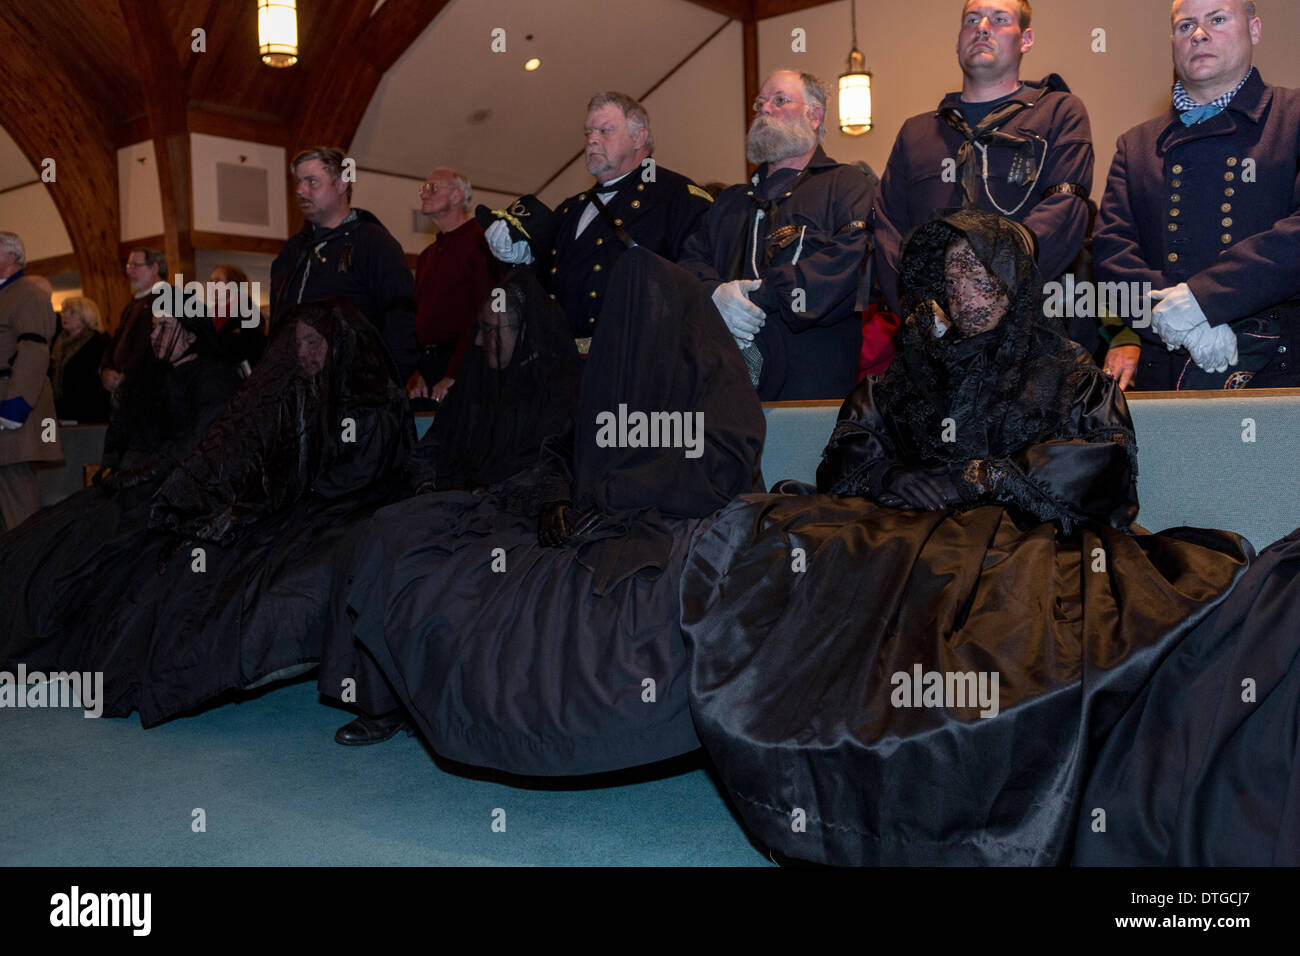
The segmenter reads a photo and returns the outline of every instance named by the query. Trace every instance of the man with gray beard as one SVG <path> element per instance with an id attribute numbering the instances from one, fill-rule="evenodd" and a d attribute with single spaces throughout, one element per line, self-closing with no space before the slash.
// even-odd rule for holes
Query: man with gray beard
<path id="1" fill-rule="evenodd" d="M 769 75 L 754 105 L 756 115 L 747 139 L 747 158 L 759 165 L 751 180 L 721 192 L 699 230 L 687 241 L 679 263 L 707 284 L 716 306 L 743 355 L 761 400 L 839 399 L 856 385 L 862 332 L 854 304 L 870 240 L 866 224 L 875 193 L 874 184 L 859 169 L 830 160 L 822 148 L 828 90 L 811 74 L 781 69 Z"/>

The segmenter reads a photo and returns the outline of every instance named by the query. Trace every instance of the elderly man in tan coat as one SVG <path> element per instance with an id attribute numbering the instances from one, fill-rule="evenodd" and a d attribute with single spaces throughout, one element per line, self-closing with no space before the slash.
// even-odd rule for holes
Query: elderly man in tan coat
<path id="1" fill-rule="evenodd" d="M 0 513 L 6 530 L 15 528 L 39 508 L 39 492 L 33 463 L 41 461 L 56 461 L 62 458 L 51 384 L 48 377 L 50 343 L 56 331 L 56 321 L 48 291 L 34 279 L 25 275 L 26 253 L 19 235 L 0 231 Z"/>

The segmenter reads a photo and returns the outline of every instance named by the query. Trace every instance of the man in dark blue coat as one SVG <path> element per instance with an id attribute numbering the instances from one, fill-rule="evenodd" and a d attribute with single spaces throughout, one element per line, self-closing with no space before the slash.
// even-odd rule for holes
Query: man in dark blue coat
<path id="1" fill-rule="evenodd" d="M 1087 225 L 1094 156 L 1087 108 L 1055 73 L 1038 82 L 1019 80 L 1021 60 L 1035 42 L 1028 0 L 966 0 L 956 53 L 963 75 L 962 91 L 947 94 L 936 110 L 911 117 L 901 127 L 885 170 L 874 211 L 875 269 L 887 304 L 895 314 L 900 310 L 897 273 L 904 237 L 937 210 L 970 206 L 1009 217 L 1029 228 L 1039 242 L 1038 265 L 1045 281 L 1054 280 L 1069 268 L 1081 249 Z"/>
<path id="2" fill-rule="evenodd" d="M 1250 0 L 1176 0 L 1171 9 L 1173 61 L 1178 78 L 1171 110 L 1128 131 L 1120 139 L 1100 210 L 1094 248 L 1096 274 L 1103 282 L 1148 283 L 1154 309 L 1127 322 L 1141 334 L 1141 346 L 1112 347 L 1106 358 L 1106 370 L 1144 390 L 1300 386 L 1294 355 L 1300 312 L 1300 91 L 1267 86 L 1252 65 L 1253 46 L 1261 39 L 1261 23 Z"/>
<path id="3" fill-rule="evenodd" d="M 863 171 L 831 160 L 822 149 L 827 90 L 812 75 L 783 69 L 772 74 L 761 89 L 747 143 L 748 159 L 760 165 L 751 180 L 721 192 L 701 227 L 687 242 L 679 264 L 704 280 L 723 319 L 740 349 L 762 400 L 841 399 L 855 386 L 862 338 L 855 302 L 869 241 L 866 224 L 875 188 Z"/>
<path id="4" fill-rule="evenodd" d="M 559 204 L 556 210 L 557 223 L 551 248 L 537 250 L 541 276 L 550 293 L 563 308 L 581 352 L 585 353 L 598 320 L 609 272 L 622 252 L 633 244 L 647 248 L 666 259 L 676 261 L 688 236 L 695 230 L 713 200 L 708 193 L 686 177 L 653 161 L 654 144 L 648 114 L 639 102 L 624 93 L 600 92 L 589 101 L 584 133 L 586 168 L 596 179 L 592 186 Z M 534 252 L 525 241 L 511 239 L 505 221 L 489 226 L 485 236 L 496 258 L 511 264 L 534 262 Z"/>
<path id="5" fill-rule="evenodd" d="M 291 163 L 298 202 L 306 222 L 298 233 L 290 237 L 272 264 L 271 317 L 272 328 L 281 314 L 298 303 L 340 295 L 350 300 L 380 333 L 395 361 L 403 383 L 415 369 L 418 355 L 414 310 L 414 279 L 401 246 L 374 215 L 365 210 L 350 208 L 351 185 L 342 175 L 344 157 L 340 150 L 318 147 L 299 153 Z"/>

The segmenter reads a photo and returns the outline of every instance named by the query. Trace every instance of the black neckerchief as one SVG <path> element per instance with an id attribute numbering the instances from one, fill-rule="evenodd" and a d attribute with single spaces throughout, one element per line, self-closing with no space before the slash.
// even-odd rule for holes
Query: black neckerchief
<path id="1" fill-rule="evenodd" d="M 783 248 L 791 242 L 797 230 L 791 231 L 789 226 L 784 230 L 776 228 L 777 213 L 780 203 L 787 199 L 807 180 L 814 170 L 811 161 L 798 174 L 787 190 L 779 196 L 769 199 L 758 197 L 752 187 L 747 194 L 751 201 L 751 206 L 743 228 L 731 251 L 724 278 L 733 280 L 743 278 L 745 270 L 745 257 L 749 247 L 749 238 L 754 229 L 758 211 L 762 210 L 769 220 L 769 231 L 764 255 L 758 261 L 759 273 L 757 277 L 761 279 L 768 261 L 778 248 Z"/>
<path id="2" fill-rule="evenodd" d="M 1014 98 L 993 108 L 975 128 L 970 127 L 959 108 L 951 107 L 939 109 L 939 117 L 964 138 L 958 154 L 964 205 L 971 207 L 977 206 L 978 184 L 981 177 L 981 164 L 975 155 L 977 145 L 985 148 L 995 146 L 1013 149 L 1016 153 L 1007 181 L 1013 185 L 1033 184 L 1041 170 L 1038 168 L 1033 145 L 1027 138 L 1003 132 L 1001 128 L 1015 116 L 1032 108 L 1043 96 L 1055 88 L 1050 79 L 1025 99 Z"/>

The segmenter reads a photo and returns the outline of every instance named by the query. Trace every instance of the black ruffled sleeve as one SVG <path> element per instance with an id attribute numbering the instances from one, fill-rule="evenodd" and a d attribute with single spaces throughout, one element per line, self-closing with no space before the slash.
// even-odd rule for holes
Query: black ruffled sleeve
<path id="1" fill-rule="evenodd" d="M 1043 520 L 1058 520 L 1067 534 L 1084 522 L 1105 523 L 1122 530 L 1130 527 L 1138 514 L 1136 448 L 1132 424 L 1124 396 L 1114 380 L 1095 370 L 1079 378 L 1070 414 L 1073 436 L 1028 444 L 1005 458 L 973 460 L 957 468 L 955 476 L 964 500 L 972 504 L 992 501 L 1016 505 Z"/>
<path id="2" fill-rule="evenodd" d="M 841 407 L 836 425 L 817 470 L 817 492 L 846 496 L 867 496 L 889 506 L 903 506 L 903 502 L 885 490 L 884 485 L 890 468 L 901 463 L 896 443 L 876 403 L 872 383 L 865 379 L 850 394 Z"/>

